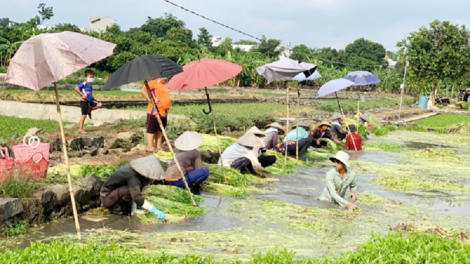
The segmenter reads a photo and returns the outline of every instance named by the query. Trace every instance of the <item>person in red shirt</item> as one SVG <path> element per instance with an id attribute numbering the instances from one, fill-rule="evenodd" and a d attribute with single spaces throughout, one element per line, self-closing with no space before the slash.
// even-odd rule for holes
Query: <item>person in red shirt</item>
<path id="1" fill-rule="evenodd" d="M 150 152 L 157 151 L 161 149 L 162 141 L 162 131 L 161 131 L 157 120 L 156 115 L 160 116 L 163 126 L 166 127 L 167 123 L 167 118 L 168 112 L 171 106 L 171 101 L 170 94 L 168 89 L 165 85 L 167 78 L 158 78 L 160 79 L 155 79 L 148 82 L 149 87 L 152 95 L 155 100 L 158 110 L 154 109 L 150 98 L 149 98 L 146 86 L 142 87 L 141 93 L 148 102 L 147 113 L 147 119 L 146 132 L 147 146 L 146 150 Z M 155 145 L 153 144 L 155 139 Z"/>
<path id="2" fill-rule="evenodd" d="M 353 150 L 358 151 L 362 150 L 363 140 L 360 135 L 356 133 L 357 130 L 355 125 L 350 125 L 348 126 L 351 133 L 347 135 L 345 144 L 349 150 Z"/>

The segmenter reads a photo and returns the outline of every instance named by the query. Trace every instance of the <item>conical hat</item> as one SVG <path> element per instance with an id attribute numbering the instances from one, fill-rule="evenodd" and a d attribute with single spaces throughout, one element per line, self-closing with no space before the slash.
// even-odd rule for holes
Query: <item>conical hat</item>
<path id="1" fill-rule="evenodd" d="M 190 151 L 196 149 L 202 145 L 203 143 L 203 139 L 201 135 L 196 132 L 190 131 L 186 131 L 176 139 L 174 144 L 176 148 L 182 151 Z"/>
<path id="2" fill-rule="evenodd" d="M 282 126 L 282 125 L 277 122 L 276 122 L 269 124 L 265 126 L 265 129 L 270 128 L 268 127 L 276 128 L 280 130 L 281 130 L 284 134 L 285 130 Z"/>
<path id="3" fill-rule="evenodd" d="M 292 128 L 296 128 L 297 126 L 302 127 L 309 129 L 311 128 L 305 123 L 306 122 L 301 121 L 297 123 L 295 123 L 292 127 Z"/>
<path id="4" fill-rule="evenodd" d="M 341 117 L 343 116 L 339 113 L 337 112 L 335 112 L 330 119 L 330 120 L 334 121 L 335 120 L 343 118 Z"/>
<path id="5" fill-rule="evenodd" d="M 249 147 L 261 147 L 262 145 L 260 141 L 255 135 L 253 132 L 249 131 L 248 131 L 241 137 L 237 139 L 237 143 L 244 146 Z"/>
<path id="6" fill-rule="evenodd" d="M 155 155 L 151 155 L 149 156 L 140 158 L 132 160 L 130 163 L 133 169 L 143 176 L 150 179 L 155 180 L 160 180 L 164 179 L 164 174 L 165 172 Z"/>
<path id="7" fill-rule="evenodd" d="M 256 135 L 254 136 L 265 137 L 265 133 L 263 132 L 255 126 L 254 126 L 248 130 L 252 132 Z"/>
<path id="8" fill-rule="evenodd" d="M 365 114 L 364 114 L 359 117 L 367 122 L 370 122 L 369 116 Z"/>
<path id="9" fill-rule="evenodd" d="M 329 122 L 325 120 L 326 121 L 322 121 L 319 126 L 320 127 L 324 125 L 329 126 L 327 127 L 331 127 L 330 123 Z"/>

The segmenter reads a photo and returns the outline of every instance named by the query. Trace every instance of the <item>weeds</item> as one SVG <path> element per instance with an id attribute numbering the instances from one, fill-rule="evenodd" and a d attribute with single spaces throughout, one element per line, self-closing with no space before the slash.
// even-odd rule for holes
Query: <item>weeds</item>
<path id="1" fill-rule="evenodd" d="M 40 120 L 36 120 L 24 118 L 18 118 L 6 116 L 0 116 L 0 135 L 5 139 L 17 134 L 20 135 L 25 135 L 29 128 L 36 127 L 48 131 L 57 130 L 59 127 L 59 123 L 54 121 Z"/>
<path id="2" fill-rule="evenodd" d="M 26 176 L 20 176 L 15 173 L 12 177 L 8 178 L 2 183 L 0 183 L 0 195 L 15 198 L 27 198 L 31 197 L 34 192 L 39 186 L 37 182 Z"/>
<path id="3" fill-rule="evenodd" d="M 9 236 L 15 236 L 20 235 L 24 233 L 28 230 L 28 223 L 24 221 L 21 222 L 17 224 L 13 224 L 12 222 L 6 222 L 2 228 L 1 231 L 4 235 Z"/>

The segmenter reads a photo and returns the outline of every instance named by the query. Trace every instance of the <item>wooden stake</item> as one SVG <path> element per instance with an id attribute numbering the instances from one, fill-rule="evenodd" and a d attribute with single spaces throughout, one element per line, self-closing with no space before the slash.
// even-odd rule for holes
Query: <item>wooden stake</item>
<path id="1" fill-rule="evenodd" d="M 289 86 L 287 86 L 286 89 L 286 100 L 287 98 L 286 106 L 287 110 L 286 131 L 286 137 L 289 132 L 289 121 L 290 123 L 289 116 L 289 109 L 290 111 L 289 106 Z M 287 162 L 288 150 L 287 140 L 286 142 L 285 153 L 285 157 L 284 170 L 286 170 Z"/>
<path id="2" fill-rule="evenodd" d="M 337 94 L 337 92 L 335 92 L 336 97 L 338 105 L 340 109 L 342 115 L 344 119 L 346 118 L 342 107 L 340 103 L 339 98 Z M 357 149 L 354 138 L 352 138 L 352 141 L 354 146 L 354 150 L 358 151 L 357 150 Z M 351 130 L 350 132 L 349 126 L 346 126 L 348 133 L 349 134 L 351 135 Z"/>
<path id="3" fill-rule="evenodd" d="M 298 127 L 299 123 L 299 119 L 297 117 L 296 122 L 297 120 L 296 124 L 297 122 L 296 127 L 296 158 L 298 161 L 299 157 L 299 143 L 298 145 L 299 137 L 299 125 Z"/>
<path id="4" fill-rule="evenodd" d="M 224 181 L 227 182 L 227 180 L 224 168 L 222 156 L 221 146 L 220 144 L 216 126 L 215 115 L 212 106 L 208 91 L 207 87 L 205 87 L 206 97 L 207 95 L 209 107 L 211 111 L 212 120 L 213 124 L 214 131 L 216 138 L 217 141 L 220 158 L 222 171 L 223 173 Z"/>
<path id="5" fill-rule="evenodd" d="M 59 96 L 57 88 L 57 84 L 58 83 L 54 82 L 54 87 L 58 116 L 60 129 L 62 144 L 62 148 L 64 155 L 68 183 L 70 199 L 71 201 L 73 214 L 75 225 L 78 240 L 81 240 L 81 234 L 80 227 L 76 205 L 73 190 L 70 172 L 70 168 L 67 149 L 64 130 L 62 119 L 61 110 L 59 102 Z"/>
<path id="6" fill-rule="evenodd" d="M 179 163 L 176 158 L 173 148 L 169 140 L 165 129 L 163 125 L 160 117 L 159 112 L 149 86 L 147 80 L 144 81 L 146 88 L 147 92 L 153 106 L 156 112 L 156 116 L 159 126 L 166 141 L 174 161 L 178 169 L 181 174 L 183 182 L 190 197 L 193 206 L 197 206 L 186 179 L 183 171 Z"/>

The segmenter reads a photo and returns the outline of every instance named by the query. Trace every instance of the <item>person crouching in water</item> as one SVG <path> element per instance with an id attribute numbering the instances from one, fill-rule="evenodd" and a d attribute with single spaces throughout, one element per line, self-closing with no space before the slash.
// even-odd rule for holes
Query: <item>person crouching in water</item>
<path id="1" fill-rule="evenodd" d="M 288 153 L 292 155 L 296 155 L 297 150 L 296 141 L 298 145 L 299 153 L 305 153 L 312 143 L 312 138 L 309 137 L 308 130 L 311 128 L 302 121 L 295 125 L 294 125 L 292 130 L 288 133 L 284 139 L 283 143 L 279 144 L 275 149 L 279 152 L 285 152 L 286 146 Z"/>
<path id="2" fill-rule="evenodd" d="M 276 162 L 276 156 L 272 155 L 266 155 L 266 147 L 264 139 L 265 137 L 265 133 L 264 133 L 255 126 L 253 126 L 249 131 L 253 132 L 255 135 L 260 141 L 261 146 L 259 147 L 253 147 L 253 151 L 254 153 L 258 158 L 258 160 L 262 167 L 264 168 L 268 167 L 272 165 Z"/>
<path id="3" fill-rule="evenodd" d="M 125 208 L 131 207 L 131 214 L 138 213 L 142 215 L 145 211 L 137 210 L 137 206 L 141 206 L 144 209 L 154 214 L 159 220 L 164 220 L 165 214 L 150 203 L 143 196 L 142 191 L 144 187 L 151 184 L 156 180 L 162 180 L 162 178 L 164 171 L 156 157 L 154 155 L 132 160 L 129 165 L 118 169 L 107 178 L 100 190 L 100 200 L 103 207 L 111 209 L 118 204 Z M 124 209 L 120 213 L 128 214 L 129 210 Z"/>
<path id="4" fill-rule="evenodd" d="M 270 150 L 275 148 L 279 143 L 279 135 L 284 134 L 285 132 L 284 128 L 277 122 L 273 122 L 275 123 L 268 124 L 265 128 L 265 133 L 264 142 L 266 149 Z"/>
<path id="5" fill-rule="evenodd" d="M 324 121 L 321 124 L 311 131 L 310 136 L 312 138 L 312 142 L 311 146 L 315 148 L 325 148 L 327 145 L 327 141 L 321 139 L 328 139 L 333 140 L 331 133 L 329 130 L 330 125 L 329 122 Z"/>
<path id="6" fill-rule="evenodd" d="M 348 127 L 351 133 L 346 137 L 346 142 L 345 144 L 349 150 L 361 151 L 362 149 L 363 141 L 362 137 L 358 134 L 356 132 L 356 126 L 351 124 Z"/>
<path id="7" fill-rule="evenodd" d="M 260 163 L 257 156 L 253 151 L 253 147 L 261 147 L 262 145 L 260 141 L 252 131 L 247 131 L 242 137 L 238 138 L 236 142 L 227 148 L 222 154 L 221 159 L 219 159 L 219 165 L 223 160 L 223 165 L 229 167 L 242 171 L 246 169 L 255 174 L 263 178 L 266 178 L 263 168 Z"/>
<path id="8" fill-rule="evenodd" d="M 199 193 L 201 183 L 207 179 L 209 175 L 209 169 L 202 166 L 201 153 L 196 149 L 203 144 L 203 139 L 201 135 L 195 132 L 186 131 L 174 141 L 175 146 L 178 150 L 175 155 L 182 170 L 185 175 L 186 180 L 193 193 Z M 165 175 L 165 184 L 182 188 L 185 188 L 181 173 L 178 169 L 174 160 L 172 160 L 167 169 Z"/>
<path id="9" fill-rule="evenodd" d="M 356 202 L 356 185 L 357 177 L 355 173 L 350 169 L 349 160 L 349 156 L 346 152 L 342 151 L 338 151 L 336 155 L 330 159 L 334 164 L 334 169 L 327 172 L 326 177 L 326 186 L 323 192 L 319 198 L 319 200 L 335 203 L 339 204 L 342 207 L 346 207 L 350 210 L 354 210 L 357 206 L 351 202 Z"/>

